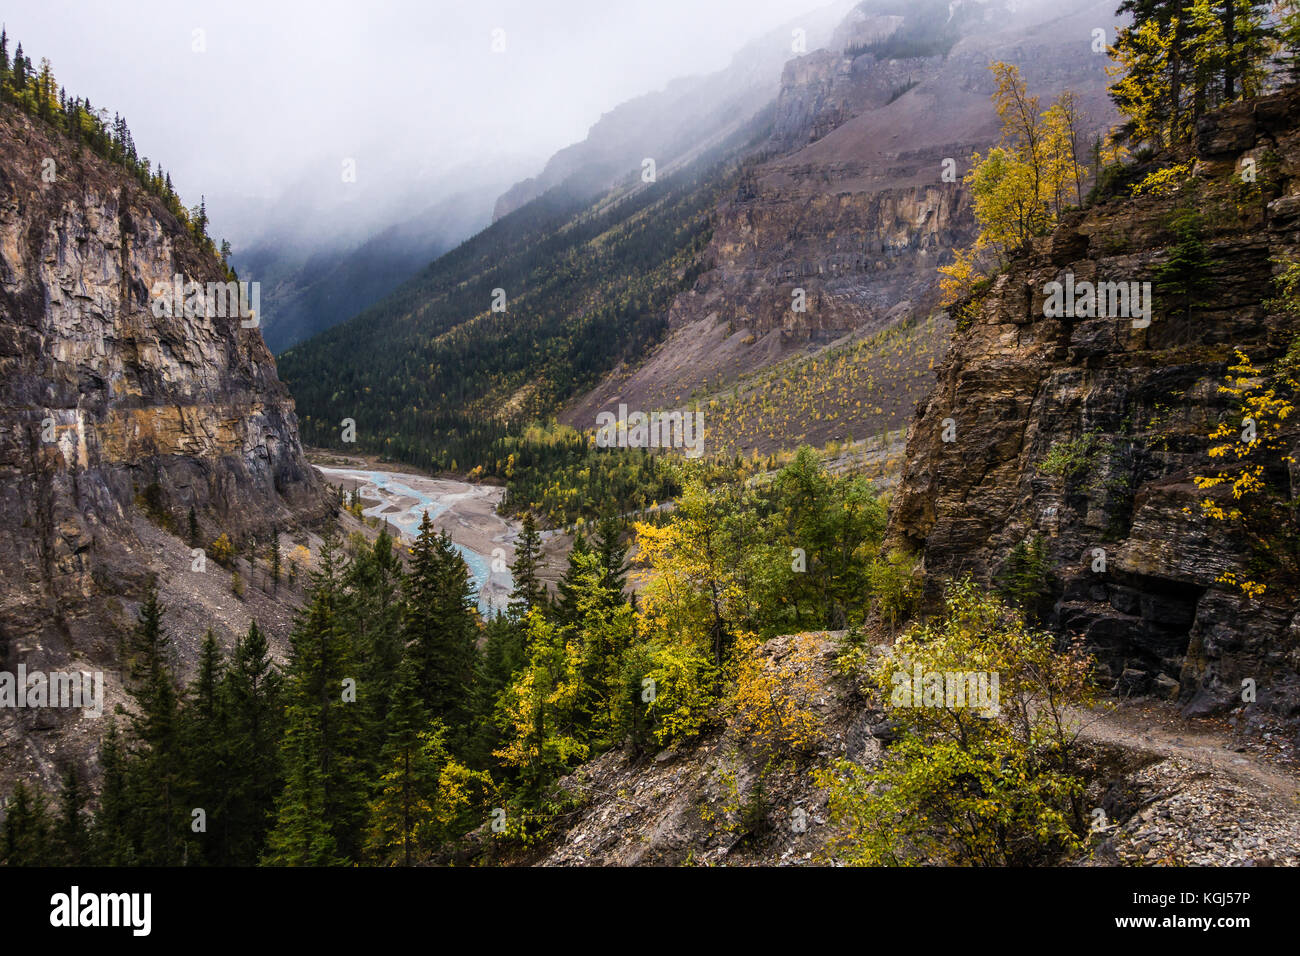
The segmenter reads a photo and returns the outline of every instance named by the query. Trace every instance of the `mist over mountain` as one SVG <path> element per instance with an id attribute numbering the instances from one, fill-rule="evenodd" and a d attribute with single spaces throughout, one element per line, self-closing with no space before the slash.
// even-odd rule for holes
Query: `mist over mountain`
<path id="1" fill-rule="evenodd" d="M 251 243 L 234 251 L 231 261 L 242 277 L 260 282 L 264 338 L 273 352 L 278 352 L 350 318 L 395 289 L 406 278 L 489 224 L 495 199 L 516 173 L 494 170 L 488 179 L 482 171 L 463 171 L 440 182 L 437 190 L 419 191 L 380 214 L 364 233 L 359 217 L 345 217 L 348 232 L 334 231 L 333 222 L 314 222 L 309 207 L 302 216 L 281 224 L 282 234 L 271 227 Z M 430 202 L 430 197 L 451 186 L 459 190 L 453 194 Z"/>

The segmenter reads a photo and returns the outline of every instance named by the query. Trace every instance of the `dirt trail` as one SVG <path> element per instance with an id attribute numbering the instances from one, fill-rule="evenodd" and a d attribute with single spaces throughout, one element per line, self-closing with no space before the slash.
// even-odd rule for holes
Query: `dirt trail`
<path id="1" fill-rule="evenodd" d="M 1117 704 L 1088 711 L 1073 711 L 1081 723 L 1080 732 L 1084 739 L 1121 746 L 1163 757 L 1174 757 L 1219 771 L 1293 806 L 1300 803 L 1300 768 L 1286 758 L 1247 751 L 1244 742 L 1232 735 L 1231 727 L 1221 722 L 1202 721 L 1190 722 L 1171 708 L 1147 702 Z"/>

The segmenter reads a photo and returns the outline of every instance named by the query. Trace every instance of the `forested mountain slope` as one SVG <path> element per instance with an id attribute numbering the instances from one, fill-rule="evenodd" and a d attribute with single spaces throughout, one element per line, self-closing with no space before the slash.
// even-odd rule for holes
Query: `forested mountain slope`
<path id="1" fill-rule="evenodd" d="M 520 453 L 523 428 L 556 415 L 579 432 L 590 432 L 600 410 L 674 408 L 732 386 L 736 378 L 844 338 L 875 333 L 909 319 L 923 322 L 935 310 L 935 268 L 974 236 L 964 175 L 969 155 L 997 138 L 997 119 L 989 103 L 989 60 L 1015 54 L 1032 86 L 1048 95 L 1072 86 L 1094 130 L 1106 125 L 1104 57 L 1091 50 L 1091 23 L 1110 16 L 1107 3 L 1028 4 L 1009 20 L 1002 0 L 965 6 L 950 17 L 947 4 L 908 5 L 872 0 L 852 8 L 821 48 L 789 61 L 773 103 L 742 128 L 724 125 L 674 163 L 659 163 L 655 182 L 645 182 L 637 161 L 623 162 L 623 182 L 593 201 L 590 197 L 610 133 L 597 124 L 590 141 L 554 168 L 591 162 L 588 173 L 558 175 L 551 190 L 504 216 L 362 315 L 281 355 L 280 368 L 302 406 L 304 435 L 310 443 L 342 447 L 342 420 L 355 419 L 357 448 L 423 467 L 473 469 L 507 480 L 507 461 Z M 870 371 L 884 381 L 899 367 L 898 394 L 825 412 L 826 427 L 785 432 L 778 423 L 809 413 L 781 408 L 765 441 L 719 432 L 708 454 L 792 449 L 803 436 L 841 440 L 901 427 L 942 344 L 942 335 L 903 356 L 891 356 Z M 806 292 L 806 310 L 790 309 L 795 288 Z M 515 503 L 539 505 L 531 491 Z"/>
<path id="2" fill-rule="evenodd" d="M 639 355 L 661 335 L 670 296 L 691 283 L 701 268 L 700 255 L 710 236 L 712 210 L 737 174 L 739 158 L 762 129 L 755 124 L 678 171 L 646 184 L 632 171 L 625 183 L 596 203 L 557 188 L 511 214 L 441 258 L 385 300 L 354 319 L 280 356 L 280 369 L 304 407 L 303 434 L 309 443 L 338 444 L 342 418 L 357 420 L 357 447 L 426 466 L 447 467 L 484 462 L 510 423 L 542 417 L 568 394 L 593 386 L 612 365 Z"/>

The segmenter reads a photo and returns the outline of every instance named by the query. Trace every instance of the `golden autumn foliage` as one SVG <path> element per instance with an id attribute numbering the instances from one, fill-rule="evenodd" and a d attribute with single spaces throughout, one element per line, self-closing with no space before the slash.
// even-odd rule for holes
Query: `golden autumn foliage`
<path id="1" fill-rule="evenodd" d="M 1269 375 L 1257 367 L 1247 354 L 1237 349 L 1236 360 L 1218 391 L 1235 399 L 1235 411 L 1208 434 L 1212 443 L 1206 454 L 1221 465 L 1215 473 L 1193 477 L 1198 490 L 1227 488 L 1231 500 L 1207 496 L 1200 503 L 1200 513 L 1211 520 L 1232 523 L 1246 535 L 1257 553 L 1273 551 L 1270 540 L 1286 522 L 1278 507 L 1287 494 L 1277 488 L 1270 476 L 1284 475 L 1296 462 L 1288 450 L 1295 433 L 1286 427 L 1286 421 L 1295 411 L 1295 396 L 1300 389 L 1294 365 L 1284 359 Z M 1251 598 L 1260 597 L 1268 588 L 1255 574 L 1227 570 L 1219 579 Z M 1292 354 L 1300 356 L 1300 338 L 1292 348 Z"/>
<path id="2" fill-rule="evenodd" d="M 803 634 L 792 637 L 789 652 L 779 659 L 759 653 L 759 642 L 753 634 L 742 635 L 737 647 L 737 671 L 735 687 L 728 703 L 734 709 L 735 728 L 762 752 L 808 751 L 817 746 L 824 738 L 823 721 L 816 709 L 817 698 L 822 692 L 816 678 L 815 663 L 821 651 L 816 634 Z"/>
<path id="3" fill-rule="evenodd" d="M 940 267 L 942 304 L 951 305 L 971 294 L 977 283 L 1032 238 L 1047 232 L 1067 206 L 1082 204 L 1084 185 L 1092 173 L 1082 160 L 1086 150 L 1084 123 L 1075 94 L 1067 90 L 1044 111 L 1037 96 L 1031 95 L 1017 67 L 999 60 L 989 65 L 995 80 L 994 105 L 1001 122 L 1001 141 L 985 154 L 975 153 L 963 182 L 969 188 L 979 232 L 971 249 L 955 251 L 953 263 Z"/>
<path id="4" fill-rule="evenodd" d="M 208 550 L 209 555 L 215 561 L 223 566 L 228 565 L 234 555 L 234 547 L 227 535 L 223 532 L 209 545 Z"/>

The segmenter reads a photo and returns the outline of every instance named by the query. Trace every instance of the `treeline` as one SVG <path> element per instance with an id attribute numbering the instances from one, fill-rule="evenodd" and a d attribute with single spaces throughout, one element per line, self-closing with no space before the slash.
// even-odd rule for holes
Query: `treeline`
<path id="1" fill-rule="evenodd" d="M 148 593 L 124 655 L 132 707 L 114 718 L 99 753 L 102 793 L 94 814 L 82 812 L 86 799 L 70 777 L 53 818 L 42 795 L 21 787 L 6 819 L 3 859 L 11 866 L 59 861 L 111 865 L 239 865 L 409 861 L 417 840 L 426 846 L 477 821 L 493 785 L 474 767 L 483 751 L 474 734 L 481 629 L 472 580 L 462 557 L 445 535 L 435 535 L 426 519 L 404 570 L 401 556 L 386 532 L 348 556 L 330 539 L 320 549 L 308 594 L 291 635 L 291 657 L 283 671 L 273 663 L 265 637 L 254 624 L 226 658 L 210 632 L 202 644 L 196 677 L 184 688 L 177 682 L 177 665 L 156 592 Z"/>
<path id="2" fill-rule="evenodd" d="M 110 122 L 106 109 L 96 109 L 88 98 L 70 96 L 56 80 L 50 61 L 43 56 L 36 67 L 19 42 L 10 58 L 8 33 L 0 28 L 0 102 L 10 103 L 69 137 L 76 148 L 84 147 L 126 170 L 149 193 L 160 198 L 166 207 L 209 252 L 216 254 L 218 250 L 207 232 L 208 221 L 205 199 L 191 209 L 186 209 L 173 187 L 170 174 L 139 155 L 125 118 L 115 113 Z M 223 260 L 228 256 L 228 244 L 223 242 L 220 250 Z"/>
<path id="3" fill-rule="evenodd" d="M 182 688 L 157 594 L 148 594 L 124 656 L 133 705 L 113 719 L 100 752 L 102 787 L 97 804 L 73 774 L 56 797 L 20 786 L 9 807 L 0 854 L 9 865 L 68 863 L 143 865 L 249 865 L 407 864 L 432 859 L 458 836 L 480 826 L 516 848 L 546 835 L 566 803 L 553 784 L 577 764 L 614 746 L 647 753 L 700 733 L 727 715 L 772 705 L 756 675 L 755 640 L 792 630 L 851 626 L 872 618 L 896 624 L 914 597 L 910 559 L 879 556 L 885 510 L 866 481 L 829 475 L 804 448 L 764 486 L 738 480 L 717 485 L 685 468 L 679 507 L 658 524 L 635 523 L 644 585 L 635 603 L 627 596 L 629 530 L 618 516 L 606 515 L 590 540 L 579 535 L 554 595 L 539 581 L 540 537 L 529 514 L 511 569 L 516 583 L 508 612 L 485 622 L 476 614 L 473 582 L 459 552 L 425 520 L 405 564 L 386 533 L 349 555 L 328 541 L 318 555 L 308 595 L 291 634 L 291 658 L 283 671 L 272 662 L 265 638 L 254 625 L 226 657 L 210 633 L 204 641 L 195 678 Z"/>
<path id="4" fill-rule="evenodd" d="M 646 449 L 598 448 L 593 437 L 562 426 L 545 429 L 535 426 L 502 440 L 506 458 L 493 460 L 493 473 L 506 479 L 506 492 L 500 509 L 505 513 L 531 512 L 555 527 L 567 527 L 609 512 L 622 513 L 641 512 L 658 503 L 669 500 L 679 493 L 678 471 L 669 459 Z"/>

